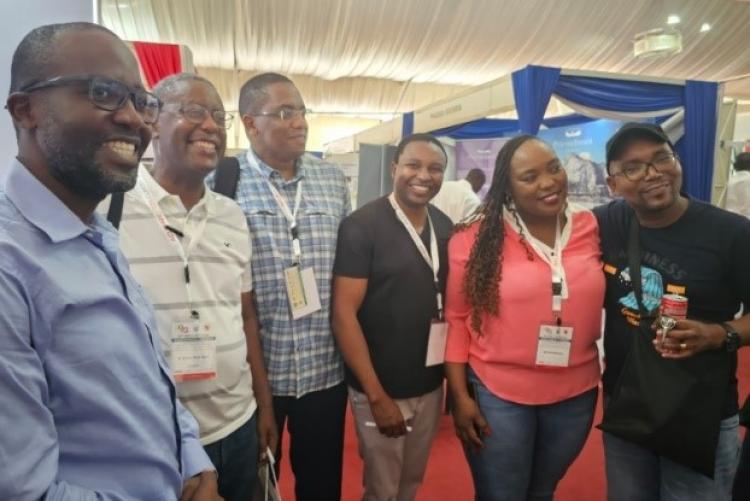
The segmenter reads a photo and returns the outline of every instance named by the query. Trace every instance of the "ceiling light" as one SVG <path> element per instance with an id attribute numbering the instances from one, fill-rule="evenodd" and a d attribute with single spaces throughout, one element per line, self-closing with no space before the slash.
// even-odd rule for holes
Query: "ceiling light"
<path id="1" fill-rule="evenodd" d="M 682 48 L 682 40 L 680 32 L 673 28 L 660 28 L 640 33 L 635 36 L 633 40 L 633 50 L 634 56 L 643 58 L 647 57 L 672 55 L 681 52 Z"/>
<path id="2" fill-rule="evenodd" d="M 711 25 L 708 23 L 703 23 L 700 28 L 700 32 L 703 33 L 707 32 L 711 30 Z"/>
<path id="3" fill-rule="evenodd" d="M 670 25 L 675 25 L 680 23 L 680 17 L 677 15 L 669 15 L 667 19 L 667 24 Z"/>

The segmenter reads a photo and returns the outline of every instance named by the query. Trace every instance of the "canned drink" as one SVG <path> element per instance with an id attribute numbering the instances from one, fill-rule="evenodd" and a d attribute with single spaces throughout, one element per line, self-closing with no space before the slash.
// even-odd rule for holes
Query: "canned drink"
<path id="1" fill-rule="evenodd" d="M 687 318 L 688 304 L 688 299 L 684 296 L 676 294 L 664 294 L 661 299 L 660 312 L 661 315 L 677 320 L 683 320 Z"/>

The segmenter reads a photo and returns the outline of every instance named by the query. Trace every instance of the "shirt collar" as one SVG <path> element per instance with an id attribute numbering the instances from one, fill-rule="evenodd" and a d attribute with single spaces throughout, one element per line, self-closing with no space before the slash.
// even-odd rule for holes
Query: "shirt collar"
<path id="1" fill-rule="evenodd" d="M 269 179 L 274 176 L 286 183 L 293 183 L 304 178 L 306 174 L 306 169 L 304 159 L 304 154 L 296 161 L 296 172 L 294 177 L 287 181 L 283 180 L 279 172 L 266 164 L 253 150 L 252 148 L 249 148 L 247 152 L 247 160 L 253 170 L 256 170 L 251 166 L 255 164 L 259 167 L 262 175 L 265 179 Z"/>
<path id="2" fill-rule="evenodd" d="M 138 183 L 160 207 L 163 207 L 165 202 L 176 199 L 179 201 L 179 197 L 170 193 L 161 186 L 153 177 L 146 167 L 142 163 L 139 167 L 138 178 Z M 215 205 L 215 199 L 217 198 L 213 192 L 206 186 L 202 197 L 192 209 L 193 210 L 205 205 L 206 214 L 211 214 Z M 180 201 L 180 207 L 184 207 Z"/>
<path id="3" fill-rule="evenodd" d="M 85 233 L 89 228 L 53 193 L 36 178 L 31 173 L 19 160 L 13 159 L 6 180 L 5 190 L 9 199 L 21 214 L 25 218 L 33 225 L 45 233 L 53 243 L 57 243 L 73 239 Z M 104 222 L 95 212 L 92 216 L 92 226 L 101 231 Z"/>

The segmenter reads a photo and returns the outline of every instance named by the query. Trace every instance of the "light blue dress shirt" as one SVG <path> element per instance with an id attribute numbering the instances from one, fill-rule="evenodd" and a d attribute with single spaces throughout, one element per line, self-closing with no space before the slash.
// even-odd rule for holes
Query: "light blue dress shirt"
<path id="1" fill-rule="evenodd" d="M 102 216 L 93 213 L 90 226 L 85 224 L 16 160 L 9 169 L 4 193 L 0 193 L 0 432 L 0 500 L 173 500 L 179 497 L 185 479 L 213 467 L 200 444 L 195 419 L 175 400 L 175 389 L 161 349 L 151 304 L 131 275 L 118 246 L 118 234 Z"/>

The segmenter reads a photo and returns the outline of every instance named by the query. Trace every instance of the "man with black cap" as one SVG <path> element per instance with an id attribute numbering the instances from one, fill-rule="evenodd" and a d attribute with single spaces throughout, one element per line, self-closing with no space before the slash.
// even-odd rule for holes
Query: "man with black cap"
<path id="1" fill-rule="evenodd" d="M 605 274 L 607 278 L 605 345 L 606 370 L 603 377 L 605 401 L 604 438 L 609 500 L 729 500 L 737 461 L 739 443 L 737 409 L 736 349 L 750 343 L 750 314 L 735 318 L 735 313 L 750 306 L 750 264 L 745 255 L 750 247 L 750 221 L 682 194 L 682 165 L 669 139 L 659 125 L 632 123 L 623 125 L 606 144 L 608 187 L 620 199 L 594 209 L 599 222 Z M 662 438 L 676 433 L 676 442 L 690 443 L 700 438 L 701 428 L 693 425 L 694 411 L 706 401 L 698 392 L 687 393 L 677 418 L 656 429 L 655 439 L 638 441 L 607 427 L 624 398 L 628 398 L 634 413 L 651 419 L 661 411 L 659 397 L 669 401 L 670 390 L 649 400 L 646 392 L 625 395 L 629 376 L 643 369 L 648 362 L 655 371 L 645 383 L 659 386 L 683 364 L 690 364 L 697 378 L 718 380 L 715 417 L 707 428 L 713 430 L 707 456 L 716 451 L 712 472 L 699 473 L 693 461 L 661 447 Z M 687 298 L 687 318 L 657 323 L 658 311 L 665 293 Z M 636 357 L 637 333 L 644 333 L 646 356 Z M 640 264 L 637 270 L 630 269 L 629 262 Z"/>

